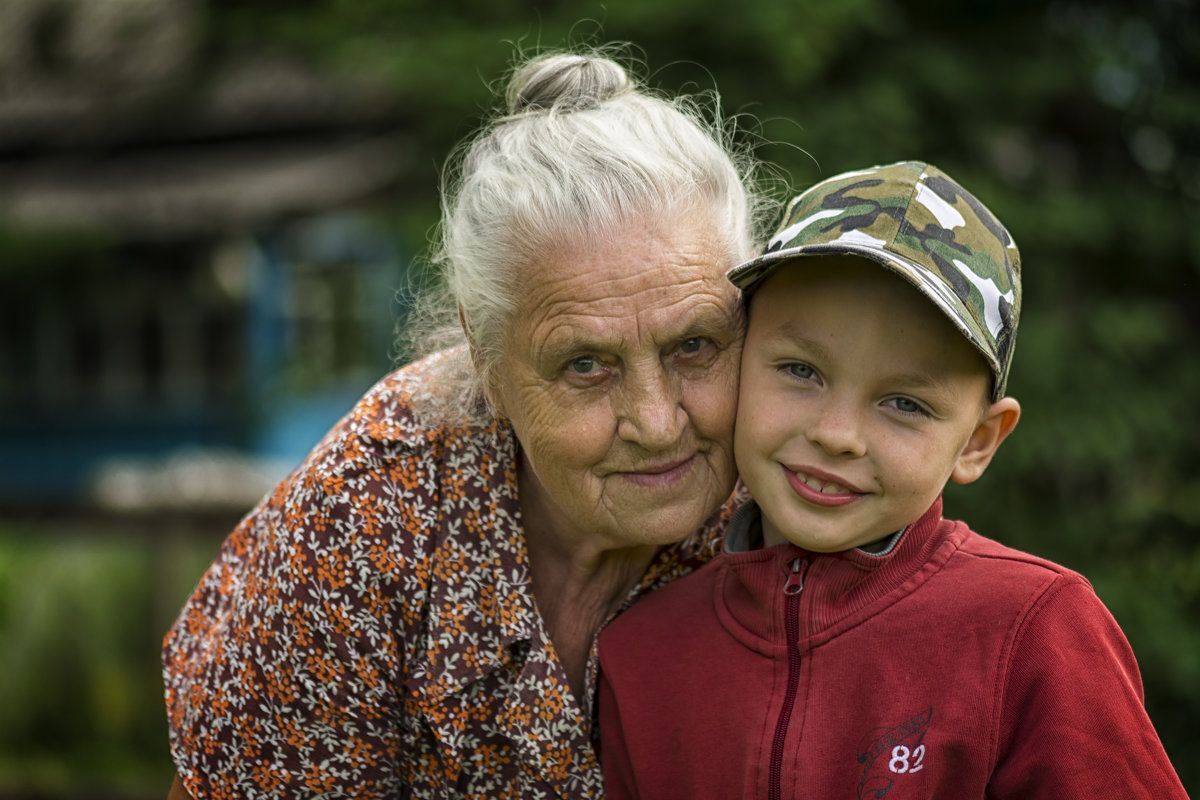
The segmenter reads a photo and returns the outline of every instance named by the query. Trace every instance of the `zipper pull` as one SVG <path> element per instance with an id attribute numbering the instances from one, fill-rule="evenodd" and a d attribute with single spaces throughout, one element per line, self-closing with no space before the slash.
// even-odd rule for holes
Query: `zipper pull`
<path id="1" fill-rule="evenodd" d="M 783 589 L 785 595 L 797 595 L 803 590 L 803 568 L 806 562 L 801 558 L 798 557 L 792 562 L 788 577 Z"/>

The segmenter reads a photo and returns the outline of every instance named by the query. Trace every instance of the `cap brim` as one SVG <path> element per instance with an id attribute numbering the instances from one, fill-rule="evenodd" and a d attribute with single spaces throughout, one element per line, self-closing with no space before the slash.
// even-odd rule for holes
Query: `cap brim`
<path id="1" fill-rule="evenodd" d="M 727 273 L 727 279 L 748 294 L 786 261 L 805 257 L 835 255 L 855 255 L 874 261 L 903 278 L 934 304 L 984 357 L 998 383 L 1001 372 L 998 360 L 979 333 L 973 330 L 967 320 L 973 319 L 971 313 L 960 299 L 947 289 L 943 279 L 933 275 L 925 268 L 904 257 L 884 249 L 844 242 L 833 244 L 811 245 L 794 248 L 785 248 L 756 257 L 734 268 Z"/>

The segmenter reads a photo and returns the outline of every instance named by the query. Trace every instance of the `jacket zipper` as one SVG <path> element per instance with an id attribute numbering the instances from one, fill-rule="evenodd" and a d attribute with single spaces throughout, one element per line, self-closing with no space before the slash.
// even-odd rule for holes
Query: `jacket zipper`
<path id="1" fill-rule="evenodd" d="M 792 561 L 787 580 L 784 585 L 784 620 L 788 658 L 788 671 L 785 695 L 774 732 L 769 769 L 768 800 L 782 800 L 781 776 L 784 748 L 790 721 L 798 690 L 800 666 L 800 655 L 798 645 L 800 626 L 799 604 L 804 584 L 804 572 L 807 562 L 800 557 Z"/>

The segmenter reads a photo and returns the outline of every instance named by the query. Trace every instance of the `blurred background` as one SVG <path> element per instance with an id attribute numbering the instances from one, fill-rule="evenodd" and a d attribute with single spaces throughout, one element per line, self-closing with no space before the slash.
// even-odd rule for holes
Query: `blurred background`
<path id="1" fill-rule="evenodd" d="M 725 115 L 740 115 L 741 139 L 779 167 L 778 197 L 846 169 L 909 158 L 930 159 L 967 185 L 1007 223 L 1024 253 L 1025 303 L 1011 390 L 1024 404 L 1023 424 L 981 484 L 949 494 L 947 508 L 990 536 L 1085 572 L 1121 623 L 1141 661 L 1149 710 L 1189 791 L 1200 793 L 1200 343 L 1200 15 L 1189 0 L 1148 0 L 1142 3 L 849 0 L 748 0 L 738 10 L 714 15 L 685 0 L 544 3 L 537 12 L 508 0 L 259 0 L 0 0 L 0 798 L 148 798 L 165 796 L 170 777 L 158 658 L 159 641 L 229 528 L 368 386 L 396 363 L 392 337 L 436 219 L 438 171 L 454 145 L 479 125 L 515 51 L 628 40 L 650 84 L 671 93 L 720 90 Z"/>

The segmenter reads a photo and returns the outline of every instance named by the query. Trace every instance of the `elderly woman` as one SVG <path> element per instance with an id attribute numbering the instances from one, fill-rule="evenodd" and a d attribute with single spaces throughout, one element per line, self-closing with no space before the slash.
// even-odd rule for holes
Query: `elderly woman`
<path id="1" fill-rule="evenodd" d="M 509 109 L 471 143 L 445 200 L 440 254 L 455 325 L 466 340 L 384 378 L 231 534 L 165 640 L 164 661 L 171 744 L 178 775 L 172 795 L 223 798 L 263 796 L 472 797 L 601 797 L 603 788 L 591 740 L 596 635 L 606 622 L 640 595 L 697 567 L 712 554 L 735 501 L 731 441 L 742 325 L 739 297 L 723 274 L 752 252 L 752 197 L 720 134 L 688 107 L 641 93 L 619 65 L 600 57 L 560 55 L 538 58 L 516 71 L 507 94 Z"/>

